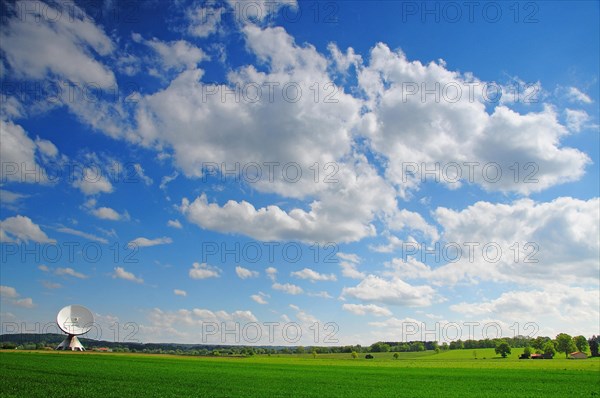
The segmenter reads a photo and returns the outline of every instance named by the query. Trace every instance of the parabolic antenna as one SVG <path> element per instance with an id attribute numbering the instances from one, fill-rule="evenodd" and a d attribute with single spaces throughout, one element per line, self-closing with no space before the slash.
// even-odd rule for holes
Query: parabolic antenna
<path id="1" fill-rule="evenodd" d="M 60 329 L 69 335 L 65 339 L 56 349 L 59 350 L 64 350 L 83 351 L 85 350 L 78 338 L 76 336 L 89 332 L 93 325 L 93 314 L 86 308 L 79 305 L 69 305 L 60 310 L 57 315 L 57 323 Z"/>

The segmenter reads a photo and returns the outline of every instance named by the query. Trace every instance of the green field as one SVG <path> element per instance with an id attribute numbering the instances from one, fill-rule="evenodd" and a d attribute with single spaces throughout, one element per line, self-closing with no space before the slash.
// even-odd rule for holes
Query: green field
<path id="1" fill-rule="evenodd" d="M 364 354 L 353 360 L 349 354 L 295 355 L 256 356 L 244 358 L 194 357 L 141 354 L 84 353 L 27 351 L 0 351 L 0 397 L 183 397 L 433 397 L 496 397 L 500 396 L 537 397 L 600 397 L 600 360 L 596 358 L 584 360 L 567 360 L 561 357 L 551 360 L 516 360 L 520 350 L 514 348 L 513 355 L 506 359 L 498 358 L 491 349 L 445 351 L 441 352 L 401 353 L 400 359 L 394 360 L 391 353 L 374 353 L 375 359 L 366 361 Z"/>

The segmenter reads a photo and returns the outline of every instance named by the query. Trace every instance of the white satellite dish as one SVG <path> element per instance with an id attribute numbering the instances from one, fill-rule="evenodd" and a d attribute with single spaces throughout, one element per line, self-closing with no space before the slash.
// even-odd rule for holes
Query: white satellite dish
<path id="1" fill-rule="evenodd" d="M 69 305 L 60 310 L 57 315 L 57 323 L 60 329 L 68 335 L 56 349 L 57 350 L 62 350 L 83 351 L 85 350 L 77 336 L 89 332 L 93 325 L 93 314 L 86 308 L 79 305 Z"/>

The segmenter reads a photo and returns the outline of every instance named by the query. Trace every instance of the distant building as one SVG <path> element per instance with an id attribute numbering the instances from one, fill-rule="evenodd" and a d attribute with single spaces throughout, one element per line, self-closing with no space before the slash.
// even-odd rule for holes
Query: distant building
<path id="1" fill-rule="evenodd" d="M 553 359 L 553 354 L 551 353 L 546 353 L 542 354 L 543 359 Z"/>
<path id="2" fill-rule="evenodd" d="M 569 357 L 571 358 L 569 359 L 586 359 L 588 358 L 586 354 L 582 352 L 577 351 L 577 352 L 570 353 Z"/>
<path id="3" fill-rule="evenodd" d="M 551 354 L 532 354 L 531 357 L 531 359 L 553 359 L 553 355 Z"/>

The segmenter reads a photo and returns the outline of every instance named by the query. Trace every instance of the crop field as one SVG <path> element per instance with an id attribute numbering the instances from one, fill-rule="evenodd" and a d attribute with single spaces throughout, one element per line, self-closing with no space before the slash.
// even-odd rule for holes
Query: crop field
<path id="1" fill-rule="evenodd" d="M 600 397 L 600 360 L 596 358 L 584 360 L 568 360 L 559 357 L 552 360 L 518 360 L 516 349 L 509 358 L 503 359 L 496 356 L 491 349 L 442 352 L 402 353 L 399 359 L 393 359 L 392 353 L 374 353 L 374 360 L 364 360 L 364 354 L 353 360 L 349 354 L 292 355 L 257 356 L 244 358 L 220 357 L 195 357 L 137 354 L 5 351 L 0 352 L 0 396 L 5 397 L 193 397 L 446 397 Z"/>

